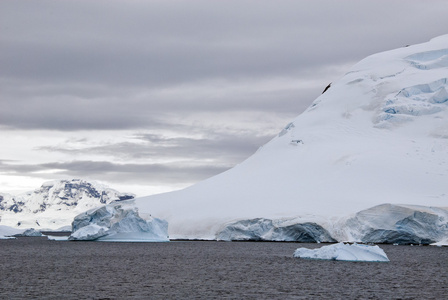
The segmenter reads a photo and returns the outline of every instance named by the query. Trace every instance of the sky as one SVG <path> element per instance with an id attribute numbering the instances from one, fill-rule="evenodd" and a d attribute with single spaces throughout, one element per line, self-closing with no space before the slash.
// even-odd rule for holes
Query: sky
<path id="1" fill-rule="evenodd" d="M 0 192 L 17 193 L 37 189 L 44 181 L 77 178 L 98 181 L 118 190 L 144 196 L 183 188 L 222 172 L 243 161 L 276 135 L 287 124 L 307 108 L 329 83 L 338 80 L 358 61 L 371 54 L 427 41 L 434 37 L 448 33 L 448 6 L 446 1 L 386 0 L 248 1 L 244 0 L 212 1 L 148 1 L 126 0 L 119 1 L 1 0 L 0 9 Z"/>

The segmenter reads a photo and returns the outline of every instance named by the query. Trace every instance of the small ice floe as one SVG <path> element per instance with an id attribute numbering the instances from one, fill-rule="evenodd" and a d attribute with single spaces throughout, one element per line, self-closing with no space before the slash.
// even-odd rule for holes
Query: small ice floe
<path id="1" fill-rule="evenodd" d="M 429 244 L 433 246 L 437 246 L 441 247 L 444 246 L 448 247 L 448 237 L 443 240 L 439 241 L 435 243 Z"/>
<path id="2" fill-rule="evenodd" d="M 323 260 L 333 260 L 352 261 L 375 262 L 389 262 L 388 258 L 384 251 L 378 246 L 372 246 L 360 244 L 345 244 L 341 242 L 341 243 L 326 246 L 316 249 L 298 248 L 294 253 L 294 257 L 299 258 Z"/>

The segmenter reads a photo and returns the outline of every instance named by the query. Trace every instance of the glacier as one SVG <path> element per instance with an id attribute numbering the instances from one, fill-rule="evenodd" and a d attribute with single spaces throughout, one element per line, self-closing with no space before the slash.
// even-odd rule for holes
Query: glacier
<path id="1" fill-rule="evenodd" d="M 169 241 L 168 232 L 168 224 L 166 221 L 150 216 L 143 218 L 139 215 L 137 208 L 133 206 L 115 203 L 92 209 L 85 212 L 75 217 L 72 224 L 72 233 L 68 239 L 72 241 L 93 241 L 128 242 L 164 242 Z"/>
<path id="2" fill-rule="evenodd" d="M 376 245 L 375 246 L 359 244 L 352 244 L 339 243 L 331 245 L 325 246 L 317 249 L 298 248 L 293 255 L 296 258 L 314 259 L 323 260 L 355 261 L 370 262 L 388 262 L 390 261 L 387 256 L 383 249 Z"/>
<path id="3" fill-rule="evenodd" d="M 151 213 L 169 222 L 170 238 L 195 239 L 250 240 L 286 240 L 371 242 L 409 244 L 425 244 L 442 243 L 447 240 L 448 178 L 448 35 L 443 35 L 424 43 L 371 55 L 355 65 L 312 103 L 308 109 L 286 125 L 280 133 L 250 157 L 232 169 L 182 190 L 135 199 L 134 205 L 142 213 Z"/>

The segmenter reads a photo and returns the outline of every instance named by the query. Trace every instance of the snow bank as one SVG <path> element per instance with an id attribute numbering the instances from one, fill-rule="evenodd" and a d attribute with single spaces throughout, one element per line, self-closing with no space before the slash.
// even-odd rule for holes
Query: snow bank
<path id="1" fill-rule="evenodd" d="M 326 246 L 316 249 L 299 248 L 295 251 L 293 256 L 297 258 L 315 259 L 322 260 L 330 260 L 353 261 L 376 262 L 389 262 L 388 258 L 384 251 L 378 246 L 373 246 L 358 244 L 349 244 L 339 243 L 332 245 Z"/>
<path id="2" fill-rule="evenodd" d="M 90 210 L 75 217 L 72 226 L 72 233 L 68 240 L 85 240 L 108 241 L 133 242 L 137 241 L 148 242 L 153 242 L 168 241 L 168 222 L 149 216 L 145 219 L 140 216 L 136 208 L 125 204 L 111 204 L 99 208 Z"/>

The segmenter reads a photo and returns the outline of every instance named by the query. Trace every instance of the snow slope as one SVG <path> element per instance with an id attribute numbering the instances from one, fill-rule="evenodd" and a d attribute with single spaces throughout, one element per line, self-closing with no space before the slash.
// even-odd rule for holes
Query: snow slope
<path id="1" fill-rule="evenodd" d="M 350 215 L 384 203 L 429 206 L 448 209 L 448 34 L 425 43 L 402 48 L 373 55 L 361 61 L 312 103 L 307 110 L 290 123 L 272 140 L 241 164 L 221 174 L 179 191 L 139 198 L 135 202 L 140 212 L 147 212 L 169 222 L 169 234 L 171 238 L 194 238 L 215 239 L 218 232 L 222 232 L 229 223 L 265 218 L 273 220 L 296 219 L 298 224 L 309 223 L 317 224 L 332 233 L 336 233 L 337 239 L 349 239 L 344 220 Z M 447 228 L 440 228 L 441 235 L 448 234 Z M 437 217 L 443 218 L 444 212 Z"/>
<path id="2" fill-rule="evenodd" d="M 58 229 L 65 226 L 70 226 L 72 221 L 75 216 L 87 210 L 115 201 L 133 199 L 135 195 L 127 193 L 121 193 L 99 183 L 78 179 L 64 180 L 50 181 L 43 184 L 40 188 L 30 192 L 15 196 L 7 194 L 0 193 L 0 224 L 20 228 L 54 229 Z"/>

